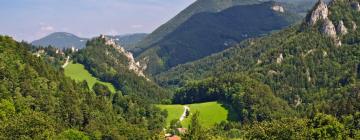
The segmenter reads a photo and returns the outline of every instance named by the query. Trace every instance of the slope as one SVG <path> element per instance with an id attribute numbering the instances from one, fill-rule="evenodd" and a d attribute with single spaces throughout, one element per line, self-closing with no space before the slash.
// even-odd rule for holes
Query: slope
<path id="1" fill-rule="evenodd" d="M 270 36 L 257 39 L 251 39 L 240 43 L 237 47 L 231 48 L 223 52 L 200 60 L 195 62 L 179 66 L 157 76 L 157 81 L 164 86 L 170 86 L 184 85 L 189 81 L 196 79 L 203 79 L 209 77 L 219 77 L 224 74 L 229 73 L 242 73 L 251 76 L 251 78 L 258 80 L 265 84 L 270 86 L 272 90 L 277 96 L 288 101 L 288 103 L 294 107 L 299 107 L 305 109 L 314 105 L 318 110 L 337 115 L 352 112 L 360 107 L 354 100 L 347 101 L 349 106 L 347 109 L 341 108 L 340 104 L 350 96 L 354 96 L 355 93 L 350 90 L 357 90 L 360 72 L 359 45 L 359 30 L 356 25 L 360 25 L 360 12 L 349 1 L 333 1 L 328 7 L 323 3 L 317 5 L 304 23 L 287 29 L 278 33 L 275 33 Z M 322 17 L 313 13 L 325 13 L 327 17 L 323 19 L 316 17 Z M 310 24 L 311 20 L 317 19 L 315 24 Z"/>
<path id="2" fill-rule="evenodd" d="M 132 54 L 121 47 L 112 39 L 102 35 L 102 36 L 93 39 L 88 41 L 86 48 L 82 49 L 76 54 L 74 56 L 74 61 L 78 63 L 83 64 L 88 71 L 94 76 L 98 78 L 102 81 L 112 83 L 116 89 L 127 95 L 135 95 L 141 98 L 146 98 L 152 101 L 160 101 L 170 96 L 170 95 L 167 91 L 163 89 L 153 82 L 147 79 L 143 72 L 143 67 L 137 62 L 136 62 L 132 56 Z"/>
<path id="3" fill-rule="evenodd" d="M 221 11 L 234 6 L 254 4 L 258 4 L 264 1 L 264 0 L 197 0 L 192 4 L 174 17 L 169 21 L 165 23 L 154 31 L 143 40 L 136 45 L 136 51 L 134 52 L 135 56 L 136 56 L 156 43 L 161 40 L 169 34 L 176 30 L 180 25 L 186 21 L 191 17 L 199 13 L 206 12 L 212 13 Z M 285 7 L 295 13 L 302 13 L 307 10 L 311 8 L 312 4 L 316 2 L 316 0 L 290 0 L 292 1 L 284 0 L 276 0 L 276 1 L 288 3 Z M 265 0 L 265 1 L 269 1 L 270 0 Z"/>
<path id="4" fill-rule="evenodd" d="M 110 95 L 103 95 L 90 91 L 86 83 L 77 83 L 64 75 L 62 69 L 58 70 L 44 61 L 42 57 L 37 57 L 29 52 L 31 45 L 14 41 L 11 37 L 0 36 L 0 122 L 0 139 L 7 139 L 99 139 L 103 138 L 112 139 L 160 139 L 155 137 L 162 131 L 165 120 L 163 113 L 145 100 L 135 97 L 114 93 Z M 147 115 L 140 115 L 145 111 Z"/>
<path id="5" fill-rule="evenodd" d="M 199 59 L 214 53 L 222 51 L 246 39 L 262 36 L 276 30 L 280 30 L 297 20 L 298 17 L 286 11 L 284 13 L 282 5 L 272 2 L 266 2 L 261 4 L 237 6 L 232 7 L 217 13 L 200 13 L 193 16 L 179 26 L 178 26 L 176 30 L 166 36 L 141 54 L 137 59 L 144 60 L 140 62 L 147 65 L 147 71 L 152 74 L 154 74 L 175 66 L 181 64 Z"/>

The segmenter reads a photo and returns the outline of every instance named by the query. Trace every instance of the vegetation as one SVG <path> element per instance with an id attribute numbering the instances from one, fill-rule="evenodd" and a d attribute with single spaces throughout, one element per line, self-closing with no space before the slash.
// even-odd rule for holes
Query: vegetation
<path id="1" fill-rule="evenodd" d="M 25 43 L 19 43 L 8 37 L 0 36 L 0 123 L 0 138 L 3 139 L 159 139 L 159 135 L 165 125 L 165 121 L 166 113 L 147 102 L 149 101 L 130 95 L 124 95 L 120 91 L 110 95 L 106 94 L 98 94 L 109 91 L 101 85 L 96 89 L 97 93 L 92 92 L 85 81 L 78 83 L 66 77 L 61 69 L 56 69 L 41 58 L 29 53 L 31 46 Z"/>
<path id="2" fill-rule="evenodd" d="M 245 41 L 221 53 L 213 55 L 195 62 L 179 66 L 167 72 L 157 75 L 156 79 L 161 85 L 169 87 L 181 87 L 176 93 L 173 102 L 178 103 L 188 103 L 210 101 L 219 101 L 229 104 L 238 114 L 239 122 L 227 122 L 221 123 L 209 130 L 203 130 L 211 135 L 228 138 L 261 139 L 356 139 L 360 127 L 355 127 L 359 119 L 353 116 L 359 115 L 360 105 L 355 101 L 359 99 L 359 74 L 360 54 L 358 36 L 360 28 L 353 28 L 353 23 L 360 25 L 360 13 L 354 9 L 349 1 L 333 1 L 330 5 L 330 19 L 336 25 L 342 20 L 350 33 L 343 35 L 337 34 L 342 43 L 341 47 L 334 44 L 334 40 L 320 33 L 320 23 L 314 26 L 309 26 L 305 24 L 294 26 L 269 36 Z"/>
<path id="3" fill-rule="evenodd" d="M 111 91 L 111 92 L 115 93 L 116 92 L 114 87 L 111 83 L 107 83 L 100 81 L 96 78 L 91 75 L 84 67 L 84 66 L 80 64 L 70 63 L 68 64 L 64 71 L 65 75 L 70 77 L 75 80 L 79 82 L 85 81 L 88 83 L 89 89 L 92 89 L 95 84 L 95 83 L 99 83 L 107 86 Z"/>
<path id="4" fill-rule="evenodd" d="M 116 89 L 120 91 L 125 95 L 133 95 L 151 101 L 155 102 L 159 102 L 169 98 L 171 94 L 167 91 L 160 87 L 156 84 L 138 75 L 132 70 L 129 69 L 130 65 L 129 59 L 126 53 L 122 51 L 118 47 L 110 45 L 106 45 L 106 39 L 102 38 L 95 38 L 88 41 L 86 47 L 74 55 L 74 61 L 84 65 L 87 70 L 94 76 L 98 78 L 102 81 L 112 83 Z"/>
<path id="5" fill-rule="evenodd" d="M 183 23 L 175 30 L 160 40 L 149 49 L 141 54 L 137 59 L 146 61 L 148 67 L 147 71 L 151 74 L 156 74 L 175 66 L 202 58 L 211 54 L 219 52 L 231 47 L 235 44 L 249 38 L 259 37 L 267 34 L 273 31 L 283 29 L 300 18 L 295 15 L 287 12 L 285 13 L 280 13 L 273 10 L 270 8 L 276 3 L 272 2 L 267 2 L 261 4 L 251 5 L 235 6 L 216 13 L 202 13 L 196 14 Z"/>
<path id="6" fill-rule="evenodd" d="M 217 102 L 208 102 L 204 103 L 198 103 L 182 105 L 159 105 L 157 106 L 163 110 L 166 110 L 168 113 L 167 121 L 167 125 L 171 125 L 171 121 L 175 120 L 179 121 L 180 116 L 184 113 L 184 106 L 188 106 L 190 108 L 190 112 L 189 116 L 184 119 L 181 123 L 182 126 L 186 128 L 190 123 L 190 119 L 196 111 L 197 112 L 199 113 L 198 116 L 199 121 L 203 126 L 208 128 L 212 127 L 217 123 L 228 120 L 229 114 L 229 110 L 228 110 L 221 104 Z M 229 118 L 229 119 L 233 119 L 234 118 Z"/>

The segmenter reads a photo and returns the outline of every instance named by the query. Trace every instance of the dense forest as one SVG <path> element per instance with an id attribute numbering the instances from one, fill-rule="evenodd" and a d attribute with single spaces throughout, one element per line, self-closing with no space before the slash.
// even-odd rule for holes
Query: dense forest
<path id="1" fill-rule="evenodd" d="M 107 91 L 102 85 L 95 86 L 94 93 L 89 89 L 86 82 L 77 83 L 69 78 L 65 77 L 61 69 L 57 69 L 43 60 L 44 58 L 36 56 L 30 53 L 31 47 L 29 44 L 16 42 L 11 37 L 1 36 L 0 39 L 0 127 L 0 138 L 3 139 L 159 139 L 164 123 L 166 112 L 161 111 L 152 105 L 146 100 L 132 95 L 125 95 L 120 92 L 109 94 L 102 94 Z"/>
<path id="2" fill-rule="evenodd" d="M 116 44 L 107 44 L 108 39 L 98 37 L 88 41 L 85 48 L 74 54 L 74 61 L 83 64 L 90 73 L 104 81 L 112 83 L 116 89 L 127 95 L 134 95 L 149 100 L 156 101 L 160 101 L 170 97 L 170 92 L 160 87 L 156 84 L 145 78 L 147 77 L 139 76 L 134 70 L 130 70 L 131 65 L 137 65 L 135 64 L 131 64 L 131 57 L 129 53 L 122 49 Z"/>
<path id="3" fill-rule="evenodd" d="M 356 1 L 332 1 L 328 6 L 329 14 L 327 18 L 312 25 L 308 21 L 313 17 L 311 12 L 303 23 L 265 37 L 245 41 L 221 53 L 213 55 L 197 61 L 176 67 L 167 72 L 157 75 L 156 79 L 159 84 L 171 88 L 178 89 L 172 102 L 179 103 L 192 103 L 216 100 L 228 104 L 238 112 L 239 121 L 243 125 L 227 128 L 233 124 L 224 123 L 219 134 L 226 134 L 231 128 L 242 132 L 241 136 L 251 139 L 304 139 L 308 138 L 319 139 L 359 139 L 359 116 L 360 105 L 358 101 L 360 100 L 359 92 L 360 85 L 359 80 L 360 70 L 359 28 L 355 27 L 360 24 L 360 13 L 354 5 Z M 330 28 L 325 28 L 329 20 L 334 26 L 335 36 L 326 31 Z M 316 6 L 324 4 L 320 1 Z"/>

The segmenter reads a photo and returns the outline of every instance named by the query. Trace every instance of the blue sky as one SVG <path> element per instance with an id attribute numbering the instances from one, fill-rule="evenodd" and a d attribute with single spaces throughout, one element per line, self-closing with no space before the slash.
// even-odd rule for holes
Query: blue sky
<path id="1" fill-rule="evenodd" d="M 32 41 L 48 35 L 49 33 L 62 31 L 65 32 L 70 32 L 82 37 L 90 37 L 102 34 L 109 34 L 113 35 L 144 32 L 147 33 L 151 32 L 159 26 L 169 20 L 179 12 L 195 1 L 196 0 L 0 0 L 0 17 L 3 17 L 0 21 L 0 34 L 3 34 L 13 36 L 15 39 L 20 40 Z"/>

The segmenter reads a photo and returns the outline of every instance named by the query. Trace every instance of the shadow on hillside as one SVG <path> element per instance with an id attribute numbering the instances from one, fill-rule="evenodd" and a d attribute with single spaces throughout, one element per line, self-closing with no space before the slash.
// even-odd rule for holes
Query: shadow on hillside
<path id="1" fill-rule="evenodd" d="M 223 108 L 224 107 L 227 111 L 228 109 L 228 113 L 227 120 L 230 121 L 237 121 L 241 118 L 239 118 L 239 114 L 233 109 L 231 105 L 221 102 L 219 102 Z"/>

